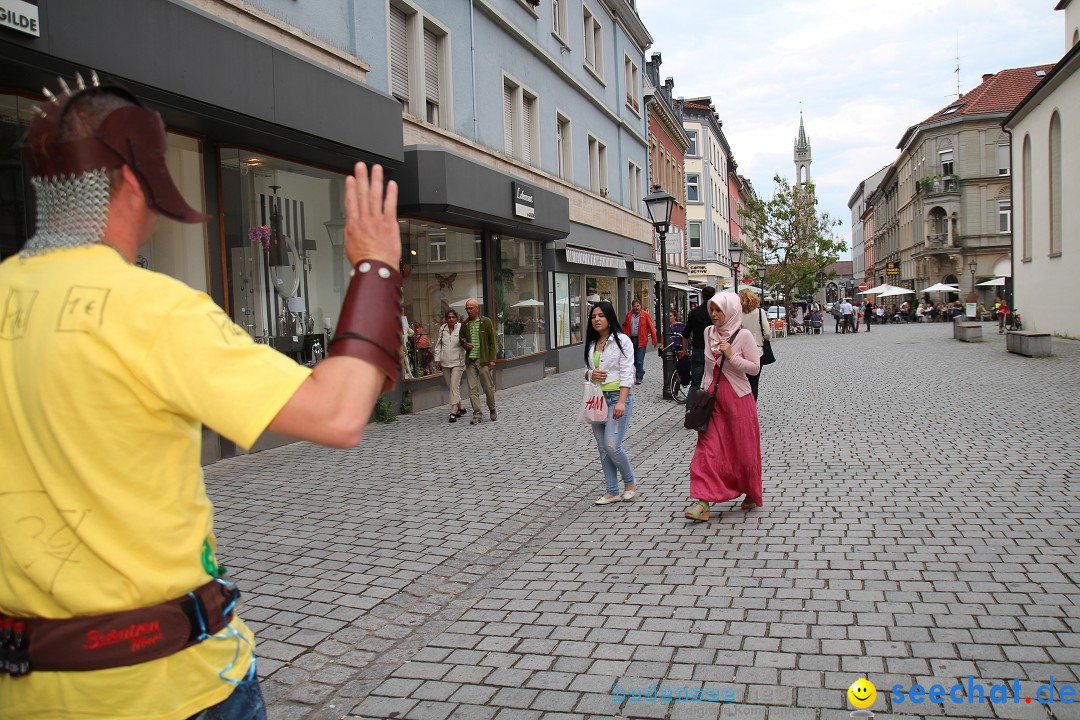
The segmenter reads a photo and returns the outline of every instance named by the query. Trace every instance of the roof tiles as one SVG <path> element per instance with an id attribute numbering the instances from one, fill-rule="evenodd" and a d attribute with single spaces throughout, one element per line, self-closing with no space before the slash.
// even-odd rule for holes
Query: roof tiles
<path id="1" fill-rule="evenodd" d="M 980 85 L 920 123 L 923 126 L 930 125 L 963 116 L 969 116 L 993 113 L 1007 113 L 1012 111 L 1045 76 L 1055 66 L 1048 64 L 1036 66 L 1003 70 L 993 75 L 985 76 Z"/>

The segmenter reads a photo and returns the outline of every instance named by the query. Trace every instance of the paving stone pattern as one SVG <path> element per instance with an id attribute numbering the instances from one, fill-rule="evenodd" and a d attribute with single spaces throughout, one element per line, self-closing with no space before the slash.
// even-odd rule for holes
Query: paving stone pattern
<path id="1" fill-rule="evenodd" d="M 864 675 L 879 688 L 874 717 L 1080 718 L 1080 704 L 892 704 L 887 692 L 894 684 L 951 685 L 972 675 L 984 686 L 1019 678 L 1026 698 L 1051 677 L 1080 689 L 1080 500 L 1077 422 L 1080 391 L 1080 343 L 1054 339 L 1054 356 L 1037 360 L 1010 355 L 988 325 L 984 344 L 959 344 L 943 324 L 875 327 L 871 333 L 785 338 L 774 342 L 779 361 L 764 370 L 760 403 L 766 507 L 746 513 L 734 502 L 716 507 L 707 525 L 687 522 L 688 466 L 696 435 L 681 428 L 682 408 L 660 398 L 660 359 L 650 354 L 645 383 L 637 388 L 628 446 L 642 491 L 636 500 L 595 508 L 603 480 L 591 432 L 575 420 L 583 379 L 573 372 L 498 393 L 498 422 L 447 424 L 445 410 L 431 410 L 368 429 L 360 448 L 340 452 L 303 443 L 221 462 L 207 469 L 222 559 L 246 592 L 242 616 L 256 629 L 263 687 L 272 720 L 298 718 L 525 719 L 620 718 L 819 720 L 850 717 L 845 688 Z M 714 691 L 723 702 L 619 700 L 654 685 L 677 692 Z"/>

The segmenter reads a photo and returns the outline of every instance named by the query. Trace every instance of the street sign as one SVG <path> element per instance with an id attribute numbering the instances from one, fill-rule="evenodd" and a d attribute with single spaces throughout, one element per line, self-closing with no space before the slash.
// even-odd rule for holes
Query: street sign
<path id="1" fill-rule="evenodd" d="M 869 287 L 867 283 L 865 282 L 861 282 L 858 287 L 860 292 L 866 291 Z"/>

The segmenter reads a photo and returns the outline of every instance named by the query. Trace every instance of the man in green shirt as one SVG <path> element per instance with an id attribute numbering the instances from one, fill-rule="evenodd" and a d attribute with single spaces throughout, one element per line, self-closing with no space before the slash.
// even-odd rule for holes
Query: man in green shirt
<path id="1" fill-rule="evenodd" d="M 467 350 L 465 368 L 473 414 L 470 424 L 479 424 L 482 420 L 478 385 L 482 385 L 487 399 L 487 404 L 492 422 L 497 419 L 495 400 L 495 392 L 492 375 L 495 365 L 495 334 L 493 324 L 489 318 L 480 316 L 479 304 L 476 299 L 470 298 L 466 303 L 468 318 L 464 323 L 460 335 L 460 342 Z"/>

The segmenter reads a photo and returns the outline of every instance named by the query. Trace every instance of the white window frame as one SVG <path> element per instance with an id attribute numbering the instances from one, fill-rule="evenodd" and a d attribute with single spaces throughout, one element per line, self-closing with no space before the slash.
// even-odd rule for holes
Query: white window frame
<path id="1" fill-rule="evenodd" d="M 1011 222 L 1012 216 L 1011 199 L 998 201 L 998 232 L 1001 234 L 1011 233 Z M 1001 227 L 1004 223 L 1005 227 Z"/>
<path id="2" fill-rule="evenodd" d="M 701 203 L 701 189 L 700 185 L 701 181 L 701 175 L 698 173 L 686 173 L 686 203 Z M 694 188 L 696 197 L 691 197 L 690 188 Z"/>
<path id="3" fill-rule="evenodd" d="M 691 157 L 700 157 L 698 144 L 699 134 L 699 130 L 686 130 L 687 134 L 690 139 L 690 144 L 687 150 L 687 155 Z"/>
<path id="4" fill-rule="evenodd" d="M 556 138 L 557 170 L 558 176 L 564 180 L 573 182 L 573 173 L 572 122 L 570 117 L 556 108 L 556 126 L 557 134 Z"/>
<path id="5" fill-rule="evenodd" d="M 429 261 L 432 263 L 443 263 L 447 262 L 446 250 L 447 246 L 446 235 L 431 235 L 429 241 Z"/>
<path id="6" fill-rule="evenodd" d="M 569 19 L 568 7 L 570 0 L 551 0 L 552 18 L 552 35 L 565 46 L 569 48 Z"/>
<path id="7" fill-rule="evenodd" d="M 625 100 L 626 106 L 636 114 L 640 116 L 640 102 L 639 98 L 640 78 L 640 74 L 638 64 L 628 54 L 624 54 L 624 81 L 626 86 L 625 91 L 626 96 Z"/>
<path id="8" fill-rule="evenodd" d="M 387 44 L 388 92 L 402 102 L 404 114 L 446 129 L 453 128 L 452 101 L 451 36 L 449 28 L 423 12 L 420 8 L 405 0 L 387 0 Z M 391 30 L 393 10 L 405 14 L 405 61 L 407 65 L 407 81 L 394 72 L 396 52 Z M 431 71 L 431 39 L 433 35 L 435 43 L 434 75 Z M 438 84 L 433 96 L 429 89 L 428 84 Z"/>
<path id="9" fill-rule="evenodd" d="M 583 3 L 582 7 L 583 19 L 582 27 L 583 31 L 584 67 L 602 83 L 604 82 L 603 46 L 603 27 L 593 12 Z"/>
<path id="10" fill-rule="evenodd" d="M 628 205 L 631 210 L 638 214 L 642 214 L 643 208 L 643 204 L 642 171 L 640 166 L 632 160 L 628 160 L 628 190 L 627 195 Z"/>
<path id="11" fill-rule="evenodd" d="M 540 164 L 539 117 L 539 102 L 537 94 L 526 87 L 514 77 L 504 73 L 502 87 L 504 126 L 504 151 L 519 161 L 536 166 Z M 509 114 L 506 112 L 509 103 Z"/>
<path id="12" fill-rule="evenodd" d="M 592 133 L 588 133 L 589 167 L 589 187 L 592 192 L 605 196 L 609 193 L 607 159 L 607 145 Z"/>
<path id="13" fill-rule="evenodd" d="M 998 154 L 997 163 L 999 176 L 1007 176 L 1011 175 L 1011 151 L 1009 143 L 999 143 L 997 152 Z"/>
<path id="14" fill-rule="evenodd" d="M 702 222 L 687 222 L 687 237 L 688 247 L 692 249 L 700 249 L 702 245 L 702 240 L 701 236 L 702 226 Z M 690 229 L 694 227 L 697 227 L 697 237 L 696 239 L 697 243 L 695 246 L 693 236 Z"/>
<path id="15" fill-rule="evenodd" d="M 939 151 L 939 164 L 940 174 L 943 176 L 955 174 L 955 158 L 953 149 L 948 149 Z M 949 165 L 947 173 L 946 169 L 946 162 Z"/>

